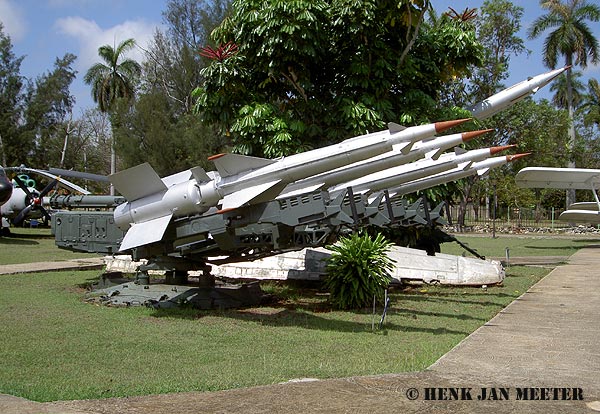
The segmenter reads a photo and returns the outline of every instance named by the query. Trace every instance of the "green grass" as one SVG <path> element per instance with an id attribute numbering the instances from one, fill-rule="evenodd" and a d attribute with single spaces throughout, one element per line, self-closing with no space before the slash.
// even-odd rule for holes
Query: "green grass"
<path id="1" fill-rule="evenodd" d="M 355 312 L 331 311 L 322 292 L 315 289 L 302 289 L 270 283 L 265 289 L 280 297 L 277 302 L 265 307 L 229 311 L 159 310 L 144 308 L 113 308 L 85 303 L 83 286 L 98 275 L 97 271 L 76 271 L 6 276 L 0 276 L 0 392 L 39 401 L 98 398 L 187 391 L 208 391 L 275 383 L 301 377 L 327 378 L 423 370 L 516 298 L 547 273 L 548 269 L 511 266 L 503 287 L 477 288 L 424 287 L 393 290 L 384 331 L 371 331 L 372 314 L 367 310 Z M 521 246 L 525 249 L 536 251 L 535 246 L 549 247 L 541 239 L 531 239 Z M 473 246 L 485 251 L 488 242 L 483 238 L 472 239 Z M 570 242 L 563 239 L 558 245 L 562 252 Z M 19 245 L 6 245 L 8 250 L 19 249 Z M 585 243 L 571 242 L 576 248 Z"/>
<path id="2" fill-rule="evenodd" d="M 600 237 L 596 236 L 571 237 L 542 235 L 540 236 L 514 236 L 500 235 L 493 239 L 490 235 L 470 235 L 454 234 L 457 239 L 471 248 L 475 248 L 479 254 L 489 257 L 505 257 L 505 251 L 508 246 L 511 257 L 532 256 L 570 256 L 579 249 L 587 245 L 594 244 L 600 244 Z M 442 243 L 442 253 L 461 255 L 466 250 L 456 242 Z M 467 256 L 471 254 L 466 252 Z"/>
<path id="3" fill-rule="evenodd" d="M 20 275 L 0 278 L 0 321 L 3 333 L 0 337 L 0 392 L 19 396 L 38 401 L 97 398 L 198 390 L 206 391 L 275 383 L 301 377 L 325 378 L 422 370 L 431 364 L 479 326 L 483 324 L 545 274 L 548 270 L 513 267 L 504 286 L 487 289 L 430 287 L 394 291 L 384 331 L 371 332 L 371 312 L 338 312 L 329 310 L 324 296 L 315 290 L 294 290 L 295 301 L 285 300 L 267 307 L 219 312 L 194 310 L 158 311 L 145 308 L 113 308 L 83 303 L 83 290 L 77 287 L 97 275 L 94 271 Z"/>
<path id="4" fill-rule="evenodd" d="M 0 265 L 5 264 L 28 263 L 46 261 L 56 261 L 85 258 L 88 257 L 97 257 L 100 255 L 85 253 L 75 252 L 59 249 L 55 244 L 54 238 L 50 233 L 50 229 L 46 228 L 13 228 L 11 230 L 11 236 L 7 237 L 0 237 Z"/>

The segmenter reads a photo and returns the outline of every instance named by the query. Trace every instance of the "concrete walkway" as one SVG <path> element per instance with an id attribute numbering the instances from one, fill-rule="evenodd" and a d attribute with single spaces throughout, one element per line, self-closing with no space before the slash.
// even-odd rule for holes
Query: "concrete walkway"
<path id="1" fill-rule="evenodd" d="M 40 404 L 8 396 L 0 396 L 0 413 L 8 414 L 49 413 L 177 413 L 181 414 L 204 413 L 413 413 L 445 412 L 462 413 L 478 412 L 563 413 L 600 411 L 600 249 L 586 248 L 571 256 L 567 265 L 560 266 L 424 372 L 291 383 L 216 392 L 200 392 L 101 400 L 69 401 Z M 485 386 L 486 392 L 487 401 L 476 400 Z"/>
<path id="2" fill-rule="evenodd" d="M 18 264 L 14 264 L 0 265 L 0 275 L 5 275 L 25 273 L 31 273 L 55 271 L 70 270 L 70 269 L 81 270 L 103 269 L 104 265 L 102 258 L 97 258 L 74 259 L 66 261 L 46 262 L 41 262 Z"/>

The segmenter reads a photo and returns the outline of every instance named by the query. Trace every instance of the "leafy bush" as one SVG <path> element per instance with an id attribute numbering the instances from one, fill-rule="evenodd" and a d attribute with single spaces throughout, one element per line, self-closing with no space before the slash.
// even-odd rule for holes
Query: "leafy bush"
<path id="1" fill-rule="evenodd" d="M 328 275 L 325 281 L 325 286 L 330 292 L 330 300 L 333 306 L 342 309 L 361 308 L 369 306 L 375 296 L 379 299 L 383 298 L 384 290 L 391 280 L 391 272 L 394 261 L 387 256 L 392 243 L 385 239 L 379 232 L 374 240 L 366 233 L 355 233 L 348 237 L 340 238 L 339 244 L 327 247 L 334 251 L 329 260 L 327 266 Z"/>

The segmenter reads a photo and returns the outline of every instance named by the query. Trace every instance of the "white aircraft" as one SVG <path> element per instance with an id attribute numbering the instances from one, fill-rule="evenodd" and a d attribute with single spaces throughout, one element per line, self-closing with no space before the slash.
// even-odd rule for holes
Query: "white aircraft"
<path id="1" fill-rule="evenodd" d="M 596 224 L 600 224 L 600 200 L 596 191 L 600 186 L 600 169 L 559 168 L 539 167 L 528 167 L 521 170 L 516 176 L 516 182 L 519 187 L 528 188 L 580 189 L 585 190 L 591 190 L 595 198 L 595 202 L 581 202 L 571 204 L 558 218 L 564 221 Z"/>

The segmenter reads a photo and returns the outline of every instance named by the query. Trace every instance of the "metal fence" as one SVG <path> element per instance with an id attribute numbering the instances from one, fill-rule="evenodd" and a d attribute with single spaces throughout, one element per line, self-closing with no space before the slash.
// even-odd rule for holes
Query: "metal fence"
<path id="1" fill-rule="evenodd" d="M 557 219 L 565 209 L 552 208 L 548 209 L 533 209 L 535 208 L 498 206 L 496 210 L 496 218 L 495 223 L 497 227 L 534 228 L 561 228 L 570 227 L 569 223 Z M 493 217 L 493 211 L 485 206 L 475 206 L 470 203 L 467 207 L 465 217 L 465 226 L 492 226 L 494 222 Z M 458 222 L 459 207 L 455 205 L 449 207 L 450 222 L 455 226 Z"/>

